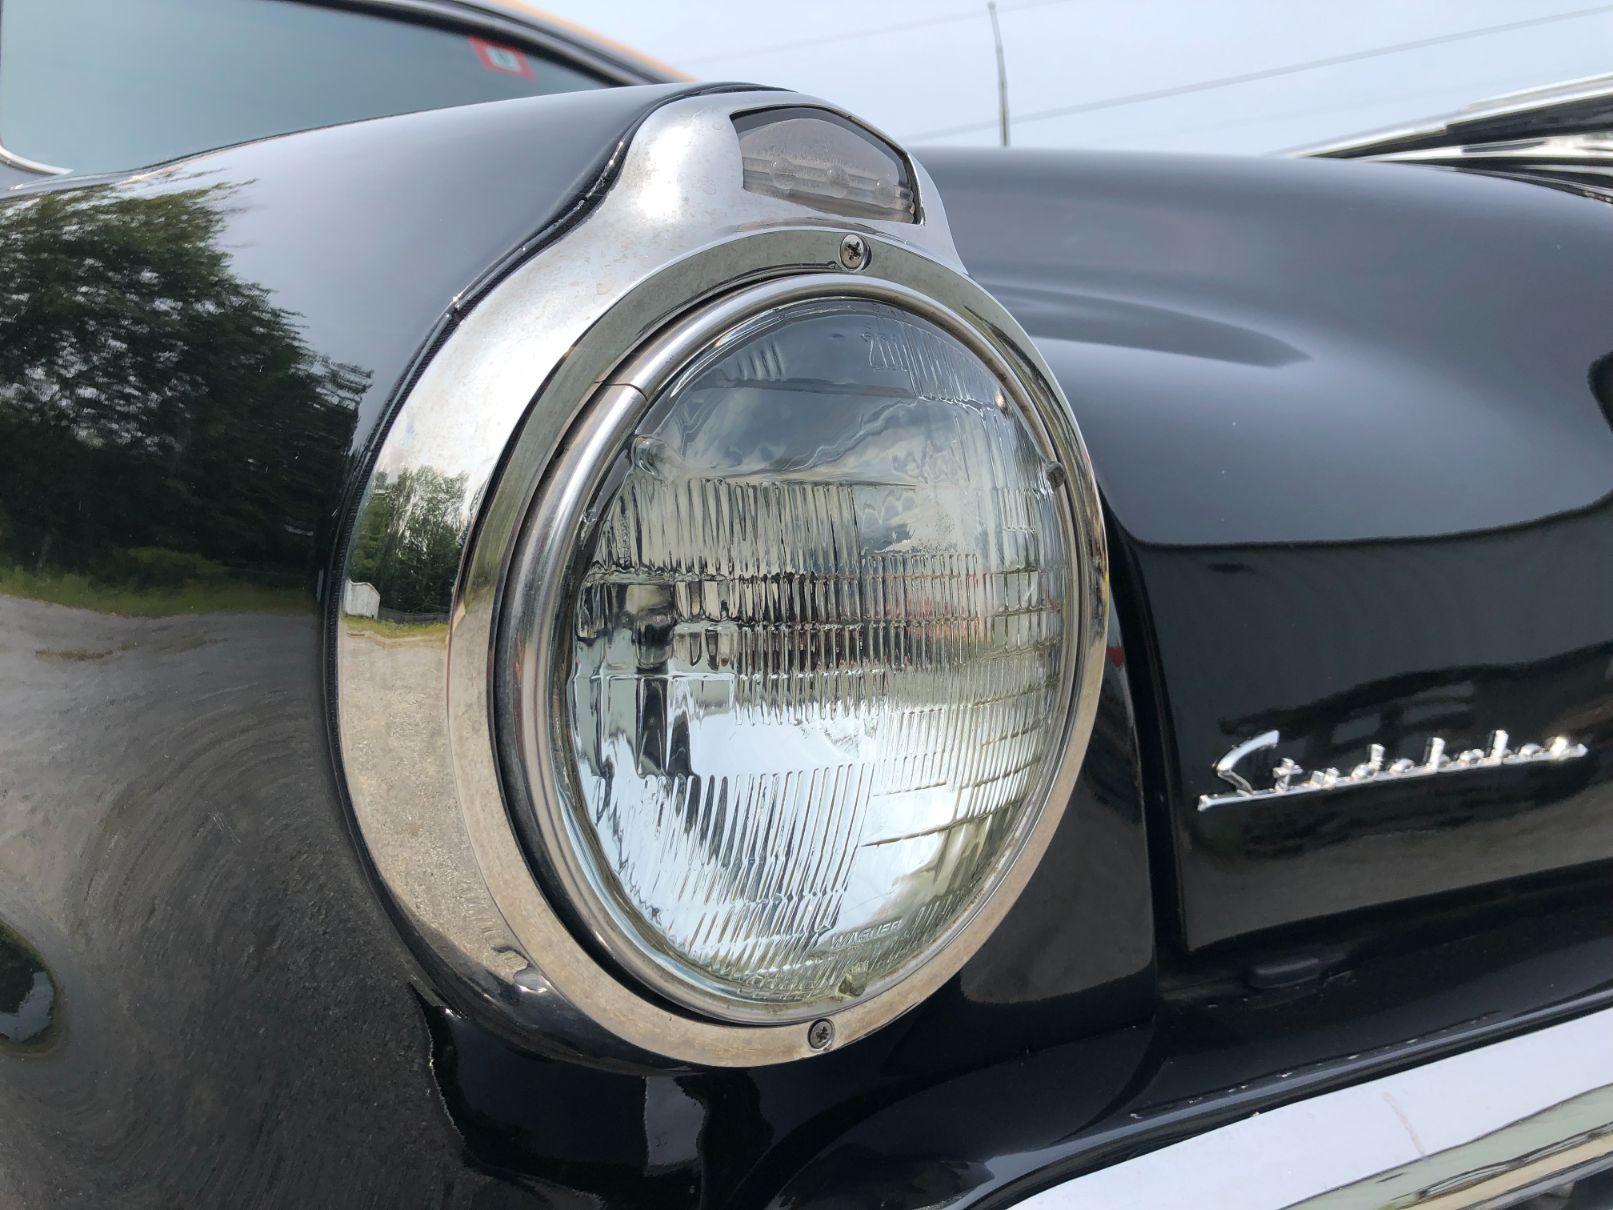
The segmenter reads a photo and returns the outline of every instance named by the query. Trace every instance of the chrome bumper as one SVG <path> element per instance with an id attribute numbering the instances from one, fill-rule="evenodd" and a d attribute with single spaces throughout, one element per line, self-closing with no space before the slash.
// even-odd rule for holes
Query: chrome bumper
<path id="1" fill-rule="evenodd" d="M 1192 1207 L 1196 1210 L 1275 1210 L 1298 1207 L 1332 1210 L 1417 1207 L 1507 1207 L 1613 1166 L 1613 1011 L 1609 1009 L 1267 1112 L 1044 1190 L 1019 1204 L 1021 1210 L 1111 1210 L 1115 1207 Z"/>

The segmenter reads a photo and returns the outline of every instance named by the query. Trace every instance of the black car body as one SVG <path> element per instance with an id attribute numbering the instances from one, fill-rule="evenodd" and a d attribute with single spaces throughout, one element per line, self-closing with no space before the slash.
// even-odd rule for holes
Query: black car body
<path id="1" fill-rule="evenodd" d="M 1098 1205 L 1179 1204 L 1505 1204 L 1580 1179 L 1577 1205 L 1599 1205 L 1596 1171 L 1613 1157 L 1609 767 L 1613 691 L 1613 230 L 1594 155 L 1528 154 L 1511 125 L 1484 134 L 1510 155 L 1467 156 L 1442 140 L 1329 149 L 1432 164 L 981 150 L 906 154 L 823 102 L 753 87 L 685 82 L 509 7 L 402 1 L 338 6 L 342 18 L 472 40 L 483 67 L 547 61 L 607 87 L 405 113 L 287 133 L 255 128 L 224 149 L 56 175 L 44 148 L 0 154 L 0 1121 L 0 1201 L 7 1205 L 879 1206 Z M 371 619 L 376 652 L 422 651 L 475 612 L 476 558 L 519 455 L 516 414 L 484 440 L 494 455 L 444 499 L 443 540 L 376 587 L 351 562 L 391 448 L 435 440 L 419 401 L 494 364 L 498 321 L 539 347 L 564 321 L 531 292 L 564 263 L 579 294 L 641 290 L 661 228 L 591 235 L 640 184 L 666 124 L 780 110 L 818 115 L 907 167 L 923 221 L 905 227 L 806 197 L 724 226 L 743 189 L 674 198 L 655 306 L 792 273 L 936 274 L 955 257 L 1031 337 L 1085 437 L 1107 553 L 1108 602 L 1080 776 L 1024 887 L 955 973 L 878 1026 L 764 1061 L 660 1053 L 584 1012 L 556 1018 L 542 956 L 487 931 L 522 927 L 428 852 L 437 816 L 396 805 L 438 773 L 428 752 L 451 713 L 398 678 L 353 685 L 353 618 Z M 634 348 L 654 325 L 605 306 L 554 358 L 561 379 L 601 342 Z M 1607 128 L 1582 98 L 1528 111 L 1532 138 Z M 1222 1127 L 1255 1130 L 1248 1167 L 1213 1149 Z M 683 272 L 712 247 L 743 248 L 731 265 Z"/>

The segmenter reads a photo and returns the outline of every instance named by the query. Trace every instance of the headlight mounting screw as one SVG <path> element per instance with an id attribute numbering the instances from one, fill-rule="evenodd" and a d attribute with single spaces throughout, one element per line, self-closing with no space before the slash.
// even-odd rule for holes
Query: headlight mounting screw
<path id="1" fill-rule="evenodd" d="M 818 1019 L 810 1025 L 807 1036 L 810 1047 L 814 1050 L 821 1051 L 827 1049 L 832 1043 L 834 1035 L 834 1029 L 832 1023 L 826 1019 Z"/>
<path id="2" fill-rule="evenodd" d="M 848 234 L 841 240 L 840 251 L 840 261 L 845 269 L 855 272 L 865 267 L 869 259 L 869 249 L 864 239 L 856 234 Z"/>

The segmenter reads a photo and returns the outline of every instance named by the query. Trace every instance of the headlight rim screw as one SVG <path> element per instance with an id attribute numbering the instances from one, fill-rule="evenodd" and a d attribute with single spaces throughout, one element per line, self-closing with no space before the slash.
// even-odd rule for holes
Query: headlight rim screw
<path id="1" fill-rule="evenodd" d="M 821 1052 L 830 1048 L 834 1039 L 834 1028 L 832 1022 L 824 1017 L 812 1022 L 807 1031 L 807 1041 L 810 1048 L 815 1051 Z"/>
<path id="2" fill-rule="evenodd" d="M 866 268 L 871 258 L 868 243 L 863 237 L 855 233 L 848 233 L 840 240 L 839 259 L 842 267 L 851 272 L 856 272 Z"/>

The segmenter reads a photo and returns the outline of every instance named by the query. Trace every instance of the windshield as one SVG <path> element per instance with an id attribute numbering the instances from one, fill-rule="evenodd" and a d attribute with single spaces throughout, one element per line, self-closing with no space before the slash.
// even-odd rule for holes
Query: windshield
<path id="1" fill-rule="evenodd" d="M 603 86 L 607 82 L 577 67 L 521 48 L 438 27 L 353 11 L 280 0 L 0 0 L 0 144 L 16 156 L 81 172 L 135 167 L 269 135 L 398 113 Z"/>

